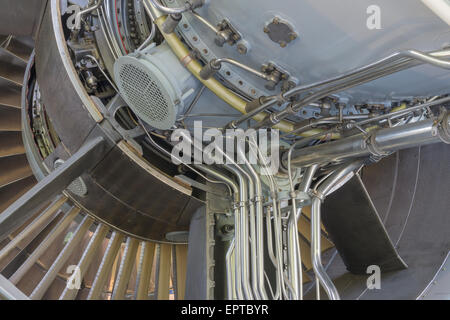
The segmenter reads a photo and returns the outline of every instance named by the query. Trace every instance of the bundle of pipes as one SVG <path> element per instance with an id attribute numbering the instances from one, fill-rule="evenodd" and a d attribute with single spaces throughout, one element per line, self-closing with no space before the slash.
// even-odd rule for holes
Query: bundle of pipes
<path id="1" fill-rule="evenodd" d="M 271 201 L 264 206 L 262 180 L 242 148 L 237 148 L 238 155 L 244 160 L 242 165 L 238 164 L 219 148 L 217 157 L 225 157 L 231 164 L 222 167 L 237 179 L 231 179 L 225 174 L 210 166 L 197 165 L 197 168 L 209 175 L 222 181 L 228 185 L 233 193 L 234 202 L 233 209 L 235 217 L 235 237 L 226 256 L 228 298 L 233 299 L 303 299 L 302 263 L 298 235 L 298 221 L 304 202 L 298 202 L 299 193 L 310 197 L 312 205 L 311 244 L 311 258 L 316 279 L 318 296 L 320 284 L 325 290 L 329 299 L 339 299 L 339 294 L 323 268 L 321 261 L 320 242 L 321 231 L 320 214 L 321 203 L 327 195 L 344 185 L 365 163 L 365 158 L 371 155 L 382 156 L 401 149 L 442 141 L 450 143 L 450 128 L 449 111 L 444 111 L 436 120 L 427 120 L 405 125 L 375 131 L 369 135 L 360 134 L 336 141 L 298 150 L 291 149 L 293 159 L 289 162 L 289 153 L 282 154 L 282 162 L 287 168 L 296 167 L 307 167 L 303 174 L 298 189 L 293 188 L 296 183 L 291 179 L 290 200 L 288 214 L 283 216 L 274 181 L 268 174 Z M 311 188 L 315 176 L 319 167 L 337 160 L 345 162 Z M 274 292 L 265 271 L 264 255 L 266 249 L 276 272 L 276 287 Z M 254 141 L 247 141 L 249 149 L 263 164 L 264 160 Z M 201 146 L 200 142 L 192 140 L 191 136 L 186 134 L 182 136 L 195 147 Z M 211 163 L 216 162 L 220 159 L 207 159 Z M 266 226 L 266 232 L 264 237 L 264 222 Z M 270 297 L 266 288 L 270 289 Z"/>
<path id="2" fill-rule="evenodd" d="M 302 299 L 302 285 L 300 248 L 298 242 L 297 217 L 297 211 L 292 209 L 287 217 L 282 217 L 280 201 L 277 196 L 274 179 L 269 175 L 271 199 L 270 205 L 264 205 L 263 187 L 260 175 L 249 161 L 243 149 L 238 147 L 237 153 L 244 161 L 243 165 L 238 164 L 221 150 L 217 149 L 221 154 L 216 156 L 225 157 L 230 164 L 223 165 L 224 169 L 234 176 L 235 180 L 231 179 L 224 173 L 210 166 L 196 165 L 197 168 L 212 177 L 219 179 L 228 185 L 233 193 L 233 211 L 235 219 L 235 237 L 226 256 L 228 299 Z M 266 250 L 276 271 L 276 287 L 274 291 L 265 271 L 264 255 Z M 193 141 L 191 136 L 183 134 L 183 139 L 195 147 L 202 146 L 198 141 Z M 249 149 L 261 158 L 261 154 L 253 141 L 248 141 Z M 207 161 L 215 162 L 213 158 Z M 267 291 L 267 287 L 270 291 L 270 297 Z M 264 171 L 264 166 L 259 167 Z"/>
<path id="3" fill-rule="evenodd" d="M 377 157 L 382 157 L 399 150 L 424 145 L 440 142 L 450 144 L 450 124 L 449 111 L 445 111 L 435 120 L 430 119 L 400 126 L 381 129 L 367 134 L 360 134 L 339 140 L 293 151 L 291 155 L 293 160 L 289 161 L 289 155 L 287 152 L 282 155 L 282 164 L 287 167 L 289 164 L 295 167 L 306 167 L 315 164 L 324 164 L 342 161 L 352 158 L 360 158 L 372 156 Z M 448 102 L 450 98 L 444 98 L 435 102 L 439 103 Z"/>
<path id="4" fill-rule="evenodd" d="M 298 112 L 301 108 L 309 105 L 332 94 L 337 93 L 391 74 L 417 66 L 426 63 L 441 68 L 450 69 L 450 62 L 442 58 L 450 56 L 450 50 L 442 50 L 428 53 L 424 53 L 416 50 L 407 50 L 405 51 L 397 52 L 387 57 L 373 63 L 329 79 L 302 86 L 298 86 L 284 93 L 279 97 L 275 97 L 241 118 L 234 121 L 234 125 L 241 123 L 243 119 L 248 118 L 249 114 L 255 115 L 269 108 L 279 101 L 286 101 L 290 98 L 308 92 L 305 96 L 290 104 L 284 110 L 268 115 L 265 120 L 258 123 L 255 128 L 269 127 L 273 126 L 290 115 Z M 312 92 L 313 89 L 317 89 L 316 91 Z"/>

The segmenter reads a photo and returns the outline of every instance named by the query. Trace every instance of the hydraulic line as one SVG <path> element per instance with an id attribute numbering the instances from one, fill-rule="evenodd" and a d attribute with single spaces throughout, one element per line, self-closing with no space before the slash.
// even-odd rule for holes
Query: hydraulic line
<path id="1" fill-rule="evenodd" d="M 323 164 L 336 161 L 341 161 L 348 158 L 354 158 L 372 156 L 384 156 L 393 152 L 403 149 L 440 142 L 448 143 L 450 134 L 448 129 L 449 123 L 448 110 L 440 121 L 430 120 L 426 120 L 400 126 L 390 128 L 386 128 L 375 131 L 368 136 L 361 134 L 353 136 L 343 139 L 293 151 L 291 164 L 295 167 L 304 167 L 316 164 Z M 284 166 L 288 165 L 288 153 L 282 154 L 282 162 Z"/>
<path id="2" fill-rule="evenodd" d="M 363 163 L 362 161 L 355 161 L 337 170 L 332 174 L 317 187 L 315 188 L 312 201 L 311 226 L 311 258 L 312 260 L 314 273 L 327 294 L 330 300 L 339 300 L 340 298 L 339 293 L 323 267 L 321 259 L 321 203 L 330 192 L 337 185 L 342 186 L 342 180 L 348 181 L 349 174 L 353 174 L 357 170 L 362 167 Z M 319 292 L 319 286 L 315 289 Z"/>

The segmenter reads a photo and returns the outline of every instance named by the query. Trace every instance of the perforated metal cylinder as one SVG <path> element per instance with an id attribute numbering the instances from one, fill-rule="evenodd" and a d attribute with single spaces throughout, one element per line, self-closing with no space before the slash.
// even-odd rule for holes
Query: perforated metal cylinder
<path id="1" fill-rule="evenodd" d="M 171 128 L 175 123 L 177 115 L 183 110 L 192 94 L 200 83 L 184 68 L 176 57 L 166 45 L 163 44 L 157 47 L 152 47 L 144 52 L 119 58 L 116 62 L 114 67 L 115 79 L 121 95 L 136 115 L 152 127 L 163 130 Z"/>

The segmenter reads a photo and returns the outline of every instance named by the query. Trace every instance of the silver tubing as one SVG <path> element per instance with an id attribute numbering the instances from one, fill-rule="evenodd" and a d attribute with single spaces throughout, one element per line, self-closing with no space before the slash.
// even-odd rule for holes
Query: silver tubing
<path id="1" fill-rule="evenodd" d="M 233 238 L 227 251 L 226 256 L 226 264 L 227 284 L 227 296 L 228 300 L 233 300 L 235 296 L 234 292 L 233 283 L 232 263 L 231 261 L 232 253 L 235 252 L 235 238 Z"/>
<path id="2" fill-rule="evenodd" d="M 104 70 L 103 70 L 98 61 L 94 56 L 90 55 L 86 55 L 85 57 L 91 59 L 97 66 L 101 72 L 113 88 L 116 92 L 119 92 L 118 88 L 115 85 L 112 81 L 108 76 Z"/>
<path id="3" fill-rule="evenodd" d="M 230 64 L 235 66 L 248 72 L 265 80 L 270 80 L 269 76 L 250 67 L 236 60 L 229 58 L 217 58 L 219 59 L 214 59 L 209 63 L 213 63 L 215 66 L 220 68 L 221 64 L 224 63 Z"/>
<path id="4" fill-rule="evenodd" d="M 447 97 L 436 100 L 429 101 L 418 105 L 401 110 L 378 116 L 357 122 L 356 124 L 360 126 L 368 124 L 373 122 L 405 115 L 413 112 L 433 106 L 450 102 L 450 97 Z M 351 126 L 351 124 L 348 125 Z"/>
<path id="5" fill-rule="evenodd" d="M 437 123 L 433 120 L 426 120 L 418 122 L 390 128 L 381 129 L 367 136 L 360 134 L 339 140 L 293 151 L 291 165 L 295 167 L 302 167 L 309 166 L 313 164 L 320 164 L 344 160 L 350 158 L 373 156 L 384 156 L 396 151 L 412 147 L 430 144 L 440 142 L 446 142 L 444 138 L 439 134 L 437 128 L 445 126 L 443 123 Z M 282 159 L 284 165 L 286 164 L 288 155 L 284 154 Z M 450 113 L 447 110 L 446 114 Z"/>
<path id="6" fill-rule="evenodd" d="M 112 27 L 110 22 L 111 20 L 107 13 L 108 12 L 106 7 L 109 3 L 107 1 L 104 6 L 99 7 L 98 12 L 100 12 L 99 19 L 101 23 L 103 32 L 104 32 L 106 38 L 111 51 L 115 58 L 116 59 L 122 56 L 123 54 L 113 34 Z"/>
<path id="7" fill-rule="evenodd" d="M 227 252 L 226 258 L 227 278 L 227 288 L 228 298 L 231 299 L 236 296 L 241 299 L 243 298 L 242 287 L 237 283 L 241 283 L 240 278 L 242 278 L 240 271 L 241 270 L 240 263 L 240 247 L 235 245 L 240 242 L 240 215 L 241 217 L 240 211 L 244 206 L 243 201 L 245 201 L 246 197 L 244 189 L 246 187 L 236 183 L 232 179 L 216 170 L 204 165 L 197 165 L 196 167 L 204 172 L 213 176 L 227 183 L 232 190 L 234 195 L 234 200 L 235 204 L 233 209 L 235 217 L 235 236 Z M 237 292 L 235 293 L 233 289 L 231 271 L 231 255 L 234 250 L 235 256 L 235 287 Z M 249 290 L 244 290 L 245 292 Z"/>
<path id="8" fill-rule="evenodd" d="M 312 181 L 317 170 L 319 166 L 317 165 L 313 165 L 306 169 L 306 170 L 302 178 L 302 180 L 299 187 L 299 191 L 302 192 L 308 192 L 312 183 Z"/>
<path id="9" fill-rule="evenodd" d="M 238 119 L 232 122 L 234 126 L 237 126 L 248 120 L 258 114 L 266 110 L 277 103 L 278 101 L 278 99 L 273 99 L 263 104 L 257 108 L 243 115 Z"/>
<path id="10" fill-rule="evenodd" d="M 282 96 L 288 98 L 303 92 L 328 84 L 340 81 L 356 75 L 365 74 L 369 72 L 386 66 L 393 62 L 406 62 L 412 58 L 420 57 L 422 62 L 434 62 L 438 64 L 445 62 L 446 69 L 450 66 L 450 62 L 437 58 L 440 57 L 445 57 L 450 55 L 450 50 L 444 50 L 431 52 L 427 54 L 413 50 L 406 50 L 408 51 L 397 52 L 375 62 L 359 68 L 350 71 L 335 77 L 330 78 L 323 81 L 319 81 L 308 85 L 299 86 L 288 91 Z M 408 59 L 402 59 L 403 58 L 410 58 Z"/>
<path id="11" fill-rule="evenodd" d="M 293 294 L 293 298 L 297 300 L 302 298 L 302 286 L 299 284 L 302 283 L 302 274 L 299 268 L 302 265 L 298 263 L 301 258 L 297 256 L 298 251 L 299 249 L 297 245 L 298 241 L 298 232 L 296 214 L 296 206 L 294 198 L 292 204 L 292 209 L 290 213 L 288 228 L 288 246 L 289 268 L 289 278 L 291 282 L 292 286 Z"/>
<path id="12" fill-rule="evenodd" d="M 164 6 L 161 4 L 160 4 L 158 0 L 146 0 L 148 1 L 156 8 L 162 12 L 166 14 L 180 14 L 185 12 L 191 10 L 191 5 L 186 2 L 185 6 L 180 8 L 171 8 Z"/>
<path id="13" fill-rule="evenodd" d="M 253 299 L 253 295 L 257 300 L 258 298 L 257 292 L 252 292 L 250 289 L 248 255 L 249 252 L 248 247 L 248 225 L 247 220 L 248 214 L 247 205 L 249 201 L 248 185 L 243 173 L 233 166 L 227 166 L 226 168 L 236 176 L 239 182 L 240 190 L 240 211 L 239 216 L 236 220 L 237 225 L 235 226 L 236 240 L 236 247 L 240 262 L 235 265 L 239 270 L 235 272 L 243 273 L 236 279 L 241 281 L 245 299 Z M 236 262 L 236 255 L 235 260 Z"/>
<path id="14" fill-rule="evenodd" d="M 152 28 L 150 34 L 144 42 L 138 47 L 136 51 L 139 52 L 141 51 L 149 45 L 153 40 L 156 34 L 156 27 L 154 22 L 152 20 Z"/>
<path id="15" fill-rule="evenodd" d="M 292 131 L 282 134 L 281 138 L 291 135 L 295 134 L 299 134 L 307 131 L 320 125 L 329 124 L 334 124 L 341 123 L 345 120 L 354 120 L 365 119 L 369 118 L 369 114 L 361 114 L 357 115 L 339 116 L 335 116 L 315 119 L 315 118 L 309 119 L 296 124 L 296 129 Z"/>
<path id="16" fill-rule="evenodd" d="M 264 214 L 263 203 L 262 184 L 259 176 L 255 170 L 249 162 L 241 146 L 238 145 L 237 151 L 241 156 L 244 161 L 246 167 L 249 171 L 251 176 L 253 177 L 256 197 L 251 200 L 254 200 L 256 207 L 256 243 L 257 269 L 258 287 L 260 295 L 262 300 L 267 300 L 268 298 L 264 285 L 264 253 L 263 218 Z M 252 239 L 252 242 L 255 242 L 255 239 Z"/>
<path id="17" fill-rule="evenodd" d="M 313 265 L 313 269 L 316 277 L 322 285 L 327 293 L 330 300 L 340 300 L 339 294 L 337 290 L 331 280 L 326 273 L 322 265 L 320 245 L 321 245 L 321 228 L 320 219 L 321 211 L 320 213 L 321 200 L 318 198 L 313 198 L 312 203 L 312 212 L 311 231 L 312 235 L 311 252 L 311 257 Z M 320 293 L 320 287 L 316 285 L 317 286 L 316 290 Z"/>
<path id="18" fill-rule="evenodd" d="M 212 31 L 216 34 L 219 32 L 218 28 L 211 23 L 207 20 L 197 13 L 193 11 L 192 10 L 191 14 L 206 26 Z"/>
<path id="19" fill-rule="evenodd" d="M 255 128 L 267 125 L 270 126 L 275 124 L 287 117 L 290 113 L 298 111 L 302 107 L 327 96 L 334 93 L 346 90 L 353 87 L 399 71 L 403 70 L 425 63 L 450 70 L 450 62 L 440 58 L 450 56 L 450 50 L 445 50 L 426 53 L 414 50 L 407 50 L 395 53 L 387 57 L 370 64 L 329 79 L 294 88 L 283 94 L 283 98 L 287 99 L 295 95 L 317 88 L 325 86 L 325 87 L 316 91 L 303 98 L 290 108 L 284 110 L 273 114 L 271 118 L 259 123 Z M 275 123 L 270 119 L 276 119 Z"/>
<path id="20" fill-rule="evenodd" d="M 276 257 L 274 253 L 273 242 L 272 219 L 271 214 L 269 209 L 267 210 L 266 221 L 267 232 L 268 252 L 269 256 L 276 271 L 276 290 L 274 294 L 272 291 L 272 298 L 275 300 L 279 299 L 281 292 L 280 280 L 279 273 L 279 265 Z M 276 213 L 277 207 L 276 200 L 277 199 L 273 198 L 272 203 L 272 209 L 274 222 L 275 224 Z"/>
<path id="21" fill-rule="evenodd" d="M 95 10 L 99 8 L 103 2 L 103 0 L 98 0 L 97 3 L 92 6 L 82 10 L 79 12 L 77 14 L 75 18 L 75 24 L 74 29 L 76 30 L 80 30 L 81 28 L 81 20 L 82 16 Z"/>
<path id="22" fill-rule="evenodd" d="M 317 187 L 315 189 L 314 193 L 315 195 L 312 200 L 312 210 L 311 233 L 311 256 L 314 273 L 327 294 L 330 300 L 339 300 L 340 297 L 338 292 L 332 281 L 327 274 L 322 264 L 321 257 L 321 202 L 333 189 L 335 190 L 336 186 L 342 186 L 342 181 L 348 181 L 348 177 L 363 166 L 363 161 L 355 161 L 339 169 L 338 169 L 325 180 Z M 319 286 L 317 286 L 316 291 L 320 290 Z"/>

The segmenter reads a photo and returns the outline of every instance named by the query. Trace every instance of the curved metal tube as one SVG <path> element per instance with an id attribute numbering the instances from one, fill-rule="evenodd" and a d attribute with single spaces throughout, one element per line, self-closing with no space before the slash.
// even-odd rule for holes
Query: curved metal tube
<path id="1" fill-rule="evenodd" d="M 322 265 L 320 248 L 321 242 L 321 229 L 320 216 L 321 200 L 318 198 L 313 198 L 312 203 L 312 209 L 311 232 L 312 233 L 311 240 L 311 256 L 313 267 L 314 272 L 317 278 L 322 285 L 326 292 L 330 300 L 341 300 L 338 292 L 332 281 L 328 276 L 325 270 Z M 317 287 L 316 289 L 318 293 L 321 288 Z"/>
<path id="2" fill-rule="evenodd" d="M 227 63 L 233 65 L 253 74 L 261 78 L 266 80 L 270 80 L 269 76 L 250 67 L 236 60 L 229 58 L 217 58 L 219 59 L 214 59 L 209 63 L 211 63 L 217 67 L 220 68 L 221 64 L 223 63 Z"/>
<path id="3" fill-rule="evenodd" d="M 156 27 L 154 23 L 152 21 L 152 28 L 150 34 L 144 42 L 138 47 L 136 51 L 141 51 L 150 44 L 150 43 L 154 38 L 156 34 Z"/>
<path id="4" fill-rule="evenodd" d="M 330 300 L 339 300 L 340 298 L 339 293 L 323 267 L 321 259 L 321 202 L 337 185 L 341 186 L 342 180 L 349 181 L 345 179 L 363 165 L 363 161 L 355 161 L 336 171 L 331 175 L 315 189 L 316 196 L 313 197 L 312 202 L 312 212 L 311 231 L 312 237 L 311 248 L 312 246 L 311 255 L 314 273 L 325 290 Z M 320 289 L 318 286 L 316 290 Z"/>
<path id="5" fill-rule="evenodd" d="M 226 264 L 227 284 L 227 296 L 229 300 L 232 300 L 234 296 L 233 284 L 233 280 L 231 262 L 231 258 L 232 254 L 235 249 L 235 239 L 234 237 L 227 251 L 226 256 Z"/>
<path id="6" fill-rule="evenodd" d="M 74 30 L 80 30 L 81 28 L 81 17 L 84 15 L 97 9 L 100 7 L 104 0 L 98 0 L 96 4 L 92 6 L 82 10 L 79 12 L 77 14 L 75 18 L 75 23 Z"/>
<path id="7" fill-rule="evenodd" d="M 298 111 L 302 107 L 327 96 L 334 93 L 346 90 L 360 84 L 366 83 L 381 77 L 425 63 L 433 65 L 441 68 L 450 69 L 450 62 L 439 57 L 450 55 L 450 51 L 446 50 L 432 52 L 428 54 L 415 50 L 406 50 L 389 55 L 389 56 L 375 62 L 332 78 L 307 85 L 295 87 L 282 95 L 286 99 L 295 95 L 309 90 L 327 85 L 329 85 L 315 92 L 308 95 L 299 101 L 289 109 L 285 109 L 272 115 L 272 119 L 277 119 L 278 122 L 287 117 L 290 113 Z M 270 125 L 270 119 L 266 119 L 265 121 L 259 124 L 259 126 Z"/>
<path id="8" fill-rule="evenodd" d="M 239 145 L 237 149 L 238 154 L 240 154 L 245 163 L 246 167 L 249 171 L 255 182 L 255 187 L 256 195 L 254 199 L 256 206 L 256 224 L 257 266 L 258 287 L 261 298 L 267 300 L 268 298 L 264 285 L 264 252 L 263 221 L 263 217 L 264 213 L 262 200 L 263 198 L 261 181 L 259 176 L 251 165 L 246 157 L 245 153 Z M 256 241 L 252 238 L 252 242 Z"/>
<path id="9" fill-rule="evenodd" d="M 447 142 L 440 135 L 436 134 L 436 128 L 440 125 L 433 120 L 424 120 L 418 122 L 390 128 L 381 129 L 372 133 L 368 136 L 360 134 L 339 140 L 297 150 L 292 153 L 292 159 L 291 164 L 295 167 L 303 167 L 319 163 L 326 163 L 343 160 L 350 158 L 358 158 L 367 157 L 373 155 L 378 156 L 415 146 L 425 145 L 440 142 Z M 282 154 L 282 161 L 283 165 L 287 166 L 289 154 Z M 450 101 L 450 96 L 444 99 L 433 101 L 439 104 L 443 101 Z M 442 126 L 444 120 L 441 120 L 440 126 Z"/>
<path id="10" fill-rule="evenodd" d="M 241 261 L 237 261 L 235 256 L 236 266 L 237 269 L 243 269 L 243 274 L 240 278 L 246 299 L 253 299 L 253 296 L 258 299 L 257 291 L 252 291 L 249 286 L 249 263 L 248 257 L 249 253 L 248 242 L 248 225 L 247 221 L 248 217 L 247 205 L 249 202 L 248 189 L 248 185 L 244 176 L 238 169 L 231 166 L 226 166 L 226 168 L 238 178 L 239 182 L 241 199 L 246 199 L 241 201 L 240 206 L 240 212 L 239 219 L 235 219 L 238 223 L 235 227 L 237 236 L 239 232 L 239 237 L 236 237 L 236 246 Z"/>
<path id="11" fill-rule="evenodd" d="M 210 29 L 216 34 L 219 32 L 218 28 L 211 23 L 207 20 L 197 13 L 193 11 L 192 10 L 192 15 L 196 18 L 206 26 Z"/>
<path id="12" fill-rule="evenodd" d="M 186 2 L 184 7 L 178 8 L 172 8 L 164 6 L 161 4 L 156 0 L 145 0 L 148 1 L 155 7 L 162 12 L 166 14 L 180 14 L 185 12 L 191 10 L 192 6 L 187 2 Z"/>

